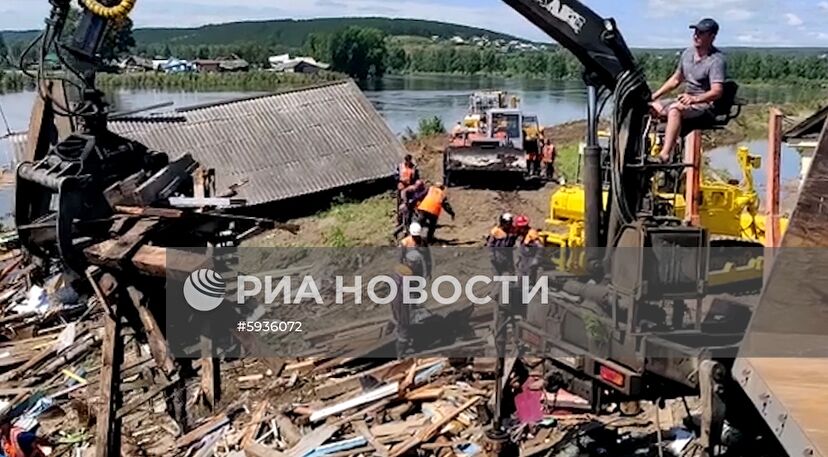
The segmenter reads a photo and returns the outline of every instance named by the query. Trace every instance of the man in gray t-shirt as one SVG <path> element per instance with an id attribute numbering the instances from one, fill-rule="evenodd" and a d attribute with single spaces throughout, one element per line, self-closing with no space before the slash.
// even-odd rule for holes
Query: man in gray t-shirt
<path id="1" fill-rule="evenodd" d="M 727 80 L 725 55 L 713 45 L 719 29 L 715 20 L 707 18 L 689 27 L 694 30 L 693 45 L 682 53 L 677 70 L 653 96 L 652 108 L 657 115 L 668 117 L 665 135 L 665 142 L 660 155 L 662 162 L 668 162 L 680 134 L 682 120 L 696 118 L 706 114 L 712 107 L 714 102 L 723 95 L 723 83 Z M 664 95 L 677 88 L 681 83 L 685 83 L 685 92 L 673 100 L 658 100 Z"/>

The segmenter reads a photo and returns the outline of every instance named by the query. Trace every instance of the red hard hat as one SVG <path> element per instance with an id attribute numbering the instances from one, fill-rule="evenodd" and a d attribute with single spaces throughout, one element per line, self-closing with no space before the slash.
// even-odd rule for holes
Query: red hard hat
<path id="1" fill-rule="evenodd" d="M 530 222 L 529 223 L 529 219 L 525 216 L 521 215 L 516 217 L 515 222 L 515 226 L 518 227 L 528 227 Z"/>

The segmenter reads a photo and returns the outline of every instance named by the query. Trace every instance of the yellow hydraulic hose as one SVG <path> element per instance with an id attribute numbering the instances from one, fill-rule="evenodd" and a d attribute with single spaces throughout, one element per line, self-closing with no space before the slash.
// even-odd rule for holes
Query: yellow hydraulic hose
<path id="1" fill-rule="evenodd" d="M 103 5 L 96 0 L 81 0 L 84 6 L 95 14 L 108 19 L 120 19 L 124 18 L 129 14 L 136 4 L 137 0 L 121 0 L 120 5 L 108 7 Z"/>

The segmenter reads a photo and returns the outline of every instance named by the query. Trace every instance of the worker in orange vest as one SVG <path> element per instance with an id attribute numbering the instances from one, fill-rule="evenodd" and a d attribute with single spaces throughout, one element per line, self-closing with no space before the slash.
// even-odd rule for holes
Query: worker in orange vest
<path id="1" fill-rule="evenodd" d="M 537 278 L 538 271 L 540 267 L 543 242 L 538 230 L 531 228 L 529 218 L 523 215 L 519 215 L 515 219 L 514 225 L 516 237 L 516 243 L 518 246 L 518 253 L 517 270 L 519 276 L 525 276 L 529 278 L 530 283 L 534 283 Z"/>
<path id="2" fill-rule="evenodd" d="M 403 261 L 408 251 L 415 250 L 421 254 L 424 260 L 425 270 L 425 277 L 430 278 L 431 276 L 431 269 L 432 263 L 431 254 L 425 239 L 422 237 L 423 231 L 421 224 L 417 222 L 410 223 L 408 230 L 409 234 L 407 237 L 400 241 L 401 253 L 400 261 Z"/>
<path id="3" fill-rule="evenodd" d="M 544 172 L 545 176 L 548 180 L 552 180 L 554 177 L 554 164 L 556 153 L 555 146 L 551 140 L 546 140 L 542 150 L 542 159 Z"/>
<path id="4" fill-rule="evenodd" d="M 404 293 L 398 292 L 390 303 L 396 338 L 395 350 L 397 359 L 407 358 L 414 352 L 415 341 L 414 341 L 416 321 L 416 304 L 406 302 Z M 408 249 L 399 265 L 395 267 L 392 275 L 398 291 L 402 291 L 406 277 L 423 277 L 426 268 L 424 259 L 418 250 Z"/>
<path id="5" fill-rule="evenodd" d="M 413 161 L 413 156 L 409 154 L 404 157 L 404 161 L 399 165 L 396 171 L 397 184 L 398 191 L 402 191 L 408 187 L 414 185 L 419 178 L 419 171 Z"/>
<path id="6" fill-rule="evenodd" d="M 496 226 L 490 230 L 486 240 L 486 246 L 491 250 L 491 260 L 496 274 L 502 276 L 514 274 L 514 266 L 513 249 L 516 239 L 513 227 L 514 221 L 514 216 L 507 212 L 500 215 Z"/>
<path id="7" fill-rule="evenodd" d="M 41 447 L 42 440 L 39 439 L 34 432 L 26 431 L 5 421 L 0 427 L 0 448 L 6 457 L 46 457 Z"/>
<path id="8" fill-rule="evenodd" d="M 527 171 L 530 176 L 540 175 L 540 162 L 539 145 L 537 140 L 527 140 L 524 142 L 525 156 L 527 167 Z M 526 129 L 524 130 L 524 137 L 528 137 Z"/>
<path id="9" fill-rule="evenodd" d="M 418 203 L 425 195 L 426 186 L 422 180 L 418 180 L 413 184 L 400 191 L 399 200 L 397 211 L 397 226 L 394 231 L 393 235 L 395 239 L 409 227 L 412 221 L 415 210 Z"/>
<path id="10" fill-rule="evenodd" d="M 422 226 L 426 228 L 428 232 L 426 240 L 428 244 L 434 243 L 434 236 L 437 226 L 437 222 L 443 210 L 447 212 L 454 221 L 455 213 L 448 201 L 446 194 L 446 187 L 441 183 L 438 183 L 428 188 L 427 192 L 418 205 L 417 210 L 419 214 L 419 221 Z"/>

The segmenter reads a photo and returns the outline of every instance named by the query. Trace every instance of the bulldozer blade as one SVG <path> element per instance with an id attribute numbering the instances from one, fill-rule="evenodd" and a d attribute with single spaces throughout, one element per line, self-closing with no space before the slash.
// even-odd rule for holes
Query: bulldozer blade
<path id="1" fill-rule="evenodd" d="M 527 163 L 524 151 L 509 147 L 490 147 L 473 146 L 459 148 L 449 147 L 444 154 L 444 181 L 448 185 L 457 184 L 461 182 L 475 178 L 484 179 L 491 179 L 494 175 L 503 178 L 508 177 L 512 179 L 525 177 L 527 169 Z"/>

